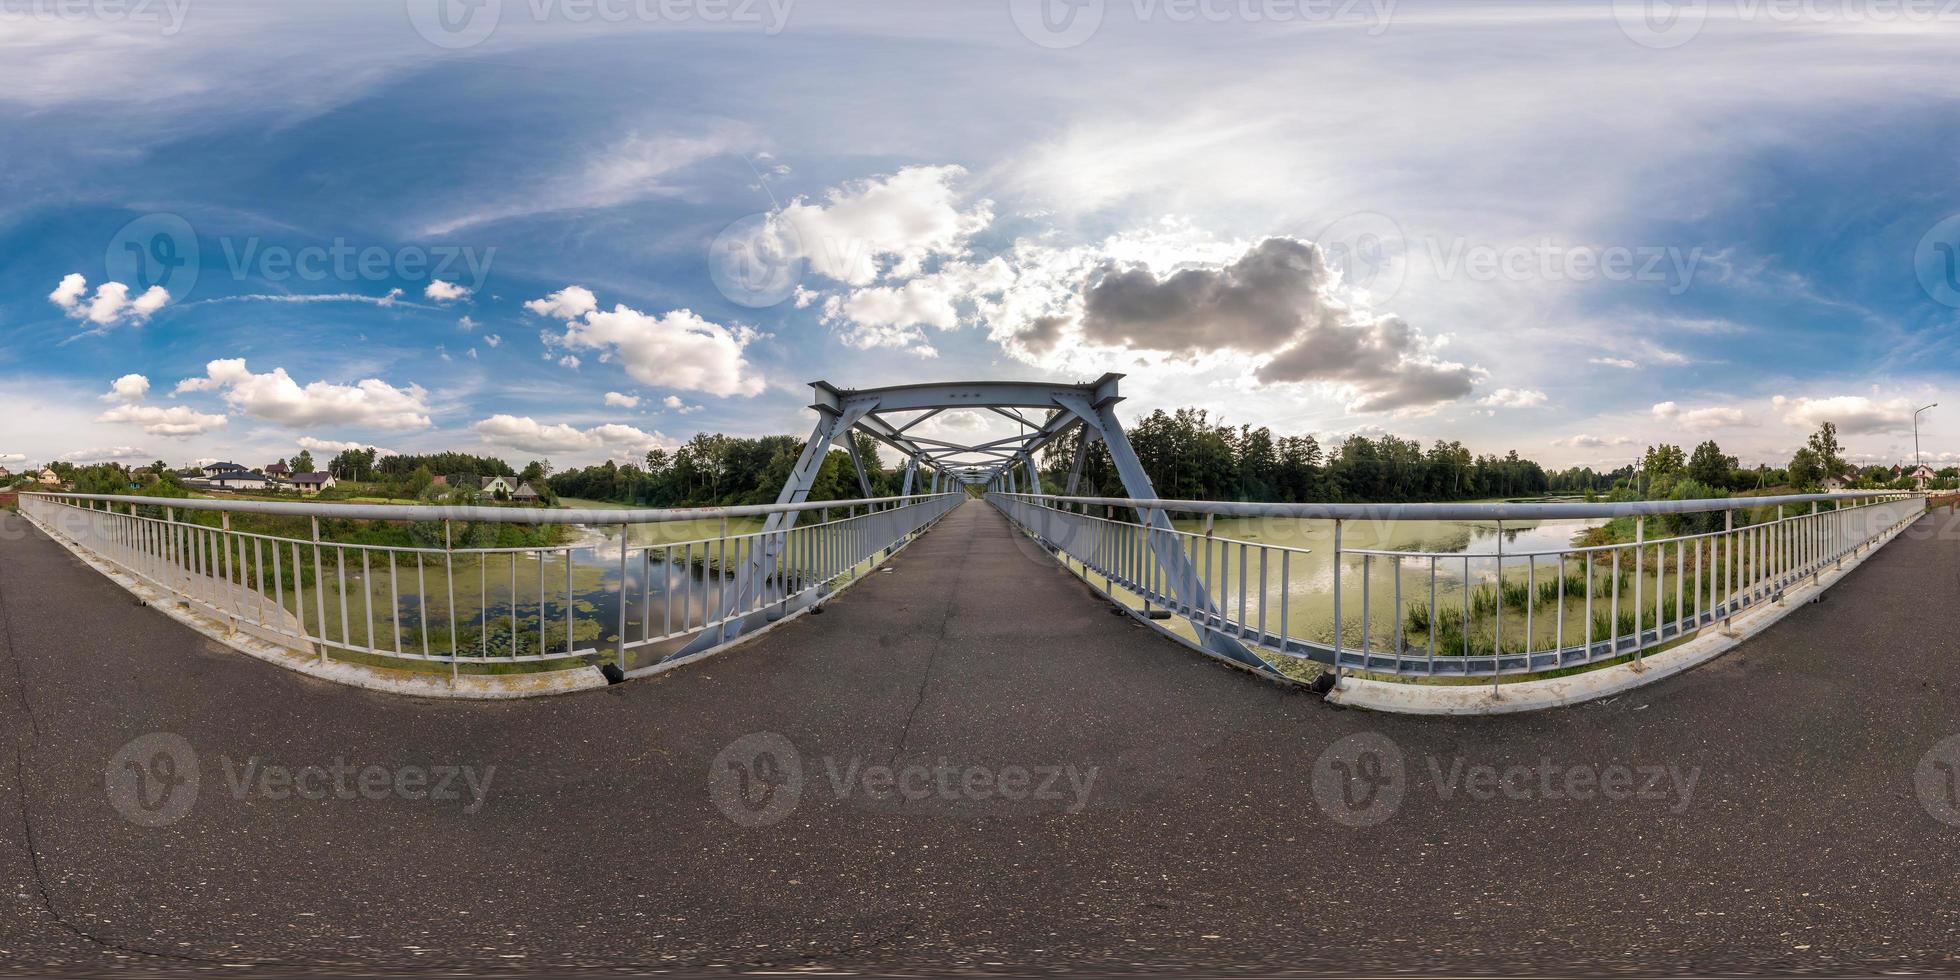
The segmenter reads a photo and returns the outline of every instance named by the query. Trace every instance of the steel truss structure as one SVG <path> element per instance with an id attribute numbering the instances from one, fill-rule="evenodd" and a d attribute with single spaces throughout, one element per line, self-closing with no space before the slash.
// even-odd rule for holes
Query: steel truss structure
<path id="1" fill-rule="evenodd" d="M 1067 495 L 1076 492 L 1087 450 L 1098 441 L 1106 447 L 1129 499 L 1150 500 L 1157 496 L 1115 413 L 1122 375 L 1110 373 L 1091 383 L 997 382 L 929 383 L 870 389 L 844 389 L 822 381 L 812 383 L 817 423 L 776 501 L 780 505 L 805 503 L 831 446 L 841 440 L 849 453 L 864 497 L 874 494 L 854 433 L 861 433 L 898 453 L 904 461 L 902 495 L 911 495 L 923 480 L 929 493 L 938 493 L 959 484 L 1009 492 L 1042 492 L 1035 454 L 1078 431 L 1082 433 L 1065 488 Z M 1219 612 L 1188 554 L 1180 546 L 1168 516 L 1162 509 L 1138 508 L 1138 521 L 1148 529 L 1149 549 L 1183 610 L 1188 610 L 1201 645 L 1210 652 L 1243 665 L 1278 674 L 1271 664 L 1215 625 Z M 751 608 L 755 584 L 770 581 L 780 560 L 773 542 L 797 521 L 797 511 L 771 514 L 733 592 L 723 599 L 729 611 Z M 948 411 L 986 411 L 1020 424 L 1020 434 L 969 444 L 928 437 L 916 431 L 921 424 Z M 705 632 L 676 657 L 718 646 L 766 625 L 770 617 L 758 614 L 742 617 L 730 615 L 722 628 Z"/>

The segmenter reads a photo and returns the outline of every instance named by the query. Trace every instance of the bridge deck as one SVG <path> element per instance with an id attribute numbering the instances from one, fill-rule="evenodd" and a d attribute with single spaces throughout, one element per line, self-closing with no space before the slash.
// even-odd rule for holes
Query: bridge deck
<path id="1" fill-rule="evenodd" d="M 600 692 L 520 703 L 429 703 L 341 688 L 233 654 L 152 612 L 11 515 L 0 515 L 0 723 L 14 756 L 0 774 L 0 970 L 214 969 L 222 963 L 352 970 L 779 967 L 1032 969 L 1260 966 L 1309 970 L 1953 970 L 1960 967 L 1960 833 L 1929 818 L 1913 792 L 1913 768 L 1936 739 L 1960 730 L 1951 638 L 1960 626 L 1960 522 L 1931 516 L 1827 594 L 1716 664 L 1601 705 L 1494 719 L 1408 719 L 1341 710 L 1214 665 L 1108 610 L 986 506 L 974 501 L 827 609 L 704 664 Z M 260 765 L 495 765 L 481 811 L 425 801 L 235 798 L 231 770 Z M 1468 765 L 1699 767 L 1690 802 L 1441 798 L 1435 781 L 1459 759 Z M 1064 778 L 1057 800 L 840 798 L 832 771 L 944 761 L 957 767 L 1066 766 L 1096 775 L 1080 813 Z M 131 737 L 178 732 L 199 752 L 202 786 L 190 816 L 163 828 L 134 827 L 105 802 L 104 764 Z M 736 737 L 765 730 L 789 737 L 803 757 L 802 801 L 782 823 L 752 830 L 725 819 L 708 795 L 709 761 Z M 1390 737 L 1406 758 L 1406 798 L 1389 821 L 1365 830 L 1339 827 L 1318 808 L 1310 774 L 1324 747 L 1364 730 Z"/>

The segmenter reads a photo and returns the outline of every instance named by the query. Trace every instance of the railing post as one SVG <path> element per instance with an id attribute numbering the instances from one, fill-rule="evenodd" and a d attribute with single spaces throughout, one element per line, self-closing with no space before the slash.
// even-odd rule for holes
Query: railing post
<path id="1" fill-rule="evenodd" d="M 451 647 L 450 656 L 452 667 L 452 688 L 458 686 L 460 671 L 460 651 L 457 641 L 453 573 L 453 550 L 452 521 L 446 517 L 443 522 L 444 530 L 445 564 L 445 580 L 448 596 L 448 612 Z M 573 603 L 568 591 L 568 607 Z M 541 613 L 541 631 L 543 626 Z"/>
<path id="2" fill-rule="evenodd" d="M 627 578 L 628 556 L 630 549 L 630 525 L 623 522 L 620 526 L 621 552 L 619 570 L 619 601 L 618 628 L 616 654 L 618 667 L 622 674 L 627 668 L 627 622 L 628 582 Z"/>
<path id="3" fill-rule="evenodd" d="M 1736 548 L 1734 536 L 1734 509 L 1725 510 L 1724 532 L 1725 547 L 1728 553 L 1727 566 L 1731 572 L 1725 577 L 1728 588 L 1723 603 L 1724 619 L 1722 631 L 1733 636 L 1733 627 L 1732 622 L 1736 591 Z"/>
<path id="4" fill-rule="evenodd" d="M 1343 519 L 1335 518 L 1333 530 L 1333 595 L 1334 617 L 1334 683 L 1337 688 L 1343 678 L 1342 654 L 1343 638 L 1342 588 L 1341 584 Z"/>
<path id="5" fill-rule="evenodd" d="M 1644 670 L 1643 655 L 1644 638 L 1642 629 L 1643 621 L 1644 569 L 1645 517 L 1640 515 L 1636 520 L 1636 537 L 1634 553 L 1634 589 L 1635 593 L 1633 605 L 1634 617 L 1633 639 L 1635 647 L 1634 671 Z"/>

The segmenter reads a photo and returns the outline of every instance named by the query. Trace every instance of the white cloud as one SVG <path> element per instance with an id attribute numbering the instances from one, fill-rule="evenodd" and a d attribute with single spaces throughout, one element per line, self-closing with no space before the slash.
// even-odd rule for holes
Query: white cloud
<path id="1" fill-rule="evenodd" d="M 628 408 L 637 408 L 641 401 L 640 397 L 623 393 L 608 391 L 604 397 L 604 403 L 609 406 L 614 406 Z"/>
<path id="2" fill-rule="evenodd" d="M 500 335 L 485 335 L 483 339 L 487 345 L 493 348 L 499 347 L 503 341 Z"/>
<path id="3" fill-rule="evenodd" d="M 117 447 L 95 448 L 66 453 L 61 457 L 64 461 L 78 463 L 96 463 L 115 462 L 150 461 L 155 458 L 143 448 L 118 445 Z"/>
<path id="4" fill-rule="evenodd" d="M 555 314 L 567 320 L 564 336 L 542 335 L 547 344 L 600 352 L 601 361 L 617 357 L 630 377 L 648 385 L 723 396 L 760 394 L 765 380 L 753 372 L 742 353 L 757 335 L 750 327 L 729 328 L 706 320 L 684 308 L 655 317 L 618 304 L 609 312 L 599 311 L 592 293 L 574 285 L 543 300 L 532 301 L 525 306 L 540 315 Z M 569 354 L 560 362 L 576 368 L 578 360 Z"/>
<path id="5" fill-rule="evenodd" d="M 358 450 L 375 449 L 377 458 L 398 455 L 395 450 L 378 447 L 370 443 L 346 441 L 325 440 L 309 436 L 302 436 L 296 441 L 299 447 L 311 452 L 334 453 L 350 450 Z"/>
<path id="6" fill-rule="evenodd" d="M 480 324 L 467 314 L 459 319 L 458 324 L 459 328 L 465 331 L 472 331 Z"/>
<path id="7" fill-rule="evenodd" d="M 152 286 L 139 296 L 131 299 L 129 286 L 119 282 L 106 282 L 99 285 L 92 299 L 82 300 L 87 288 L 86 278 L 81 273 L 70 273 L 47 298 L 73 318 L 84 319 L 103 327 L 124 323 L 142 323 L 169 302 L 170 295 L 162 286 Z"/>
<path id="8" fill-rule="evenodd" d="M 100 423 L 139 425 L 146 434 L 155 436 L 184 437 L 198 435 L 229 424 L 226 416 L 202 413 L 188 406 L 179 405 L 167 407 L 143 404 L 151 383 L 140 374 L 127 374 L 112 382 L 110 391 L 101 396 L 101 400 L 119 403 L 94 419 Z"/>
<path id="9" fill-rule="evenodd" d="M 448 303 L 467 299 L 474 293 L 471 288 L 437 279 L 432 279 L 425 288 L 424 295 L 429 299 L 439 303 Z M 463 321 L 469 322 L 466 316 Z"/>
<path id="10" fill-rule="evenodd" d="M 526 302 L 523 307 L 537 315 L 562 320 L 573 320 L 597 309 L 597 300 L 593 292 L 583 286 L 571 285 L 542 299 Z"/>
<path id="11" fill-rule="evenodd" d="M 1608 357 L 1595 357 L 1588 360 L 1590 364 L 1627 369 L 1636 369 L 1640 367 L 1638 362 L 1624 358 Z"/>
<path id="12" fill-rule="evenodd" d="M 966 172 L 958 166 L 916 166 L 901 169 L 895 174 L 829 190 L 822 205 L 796 200 L 771 217 L 761 234 L 778 236 L 772 253 L 804 258 L 813 272 L 852 285 L 866 285 L 882 277 L 909 278 L 921 274 L 930 259 L 965 255 L 969 237 L 993 221 L 991 202 L 981 201 L 963 212 L 953 182 Z"/>
<path id="13" fill-rule="evenodd" d="M 669 395 L 662 400 L 662 405 L 666 408 L 679 414 L 692 414 L 703 410 L 703 406 L 697 405 L 688 405 L 677 396 Z"/>
<path id="14" fill-rule="evenodd" d="M 1545 405 L 1548 399 L 1542 391 L 1530 389 L 1520 389 L 1500 388 L 1478 401 L 1480 405 L 1495 407 L 1524 408 Z"/>
<path id="15" fill-rule="evenodd" d="M 1684 409 L 1672 400 L 1652 405 L 1651 413 L 1654 418 L 1690 431 L 1703 432 L 1720 428 L 1746 426 L 1752 424 L 1746 412 L 1739 408 L 1724 406 L 1716 406 L 1693 409 Z"/>
<path id="16" fill-rule="evenodd" d="M 565 367 L 572 370 L 578 370 L 581 365 L 581 360 L 576 356 L 567 354 L 559 358 L 558 363 L 561 367 Z"/>
<path id="17" fill-rule="evenodd" d="M 140 425 L 146 434 L 157 436 L 182 437 L 198 435 L 229 424 L 226 416 L 199 412 L 188 406 L 178 405 L 169 407 L 138 404 L 124 404 L 110 409 L 96 418 L 97 422 Z"/>
<path id="18" fill-rule="evenodd" d="M 1589 434 L 1579 434 L 1565 438 L 1552 440 L 1551 445 L 1575 448 L 1603 448 L 1635 445 L 1637 440 L 1624 436 L 1601 437 Z"/>
<path id="19" fill-rule="evenodd" d="M 140 402 L 144 400 L 150 387 L 150 382 L 144 375 L 131 373 L 123 376 L 112 382 L 110 391 L 100 397 L 104 401 L 119 401 L 131 403 Z"/>
<path id="20" fill-rule="evenodd" d="M 674 449 L 679 444 L 658 432 L 648 432 L 623 424 L 606 424 L 582 430 L 566 424 L 543 424 L 532 418 L 499 414 L 473 424 L 472 429 L 490 443 L 539 454 L 572 455 L 581 453 L 602 452 L 619 459 L 636 460 L 653 448 Z"/>
<path id="21" fill-rule="evenodd" d="M 1911 431 L 1913 410 L 1919 406 L 1904 398 L 1895 398 L 1882 401 L 1864 396 L 1846 395 L 1820 399 L 1775 397 L 1771 402 L 1777 410 L 1784 412 L 1786 423 L 1813 430 L 1826 421 L 1833 422 L 1840 432 L 1847 435 Z"/>
<path id="22" fill-rule="evenodd" d="M 178 384 L 176 392 L 223 390 L 223 399 L 233 408 L 248 415 L 296 428 L 324 425 L 353 425 L 395 430 L 431 427 L 428 391 L 413 383 L 401 389 L 378 379 L 364 379 L 351 386 L 316 380 L 301 388 L 281 367 L 265 374 L 252 374 L 243 358 L 211 360 L 205 377 L 185 379 Z"/>

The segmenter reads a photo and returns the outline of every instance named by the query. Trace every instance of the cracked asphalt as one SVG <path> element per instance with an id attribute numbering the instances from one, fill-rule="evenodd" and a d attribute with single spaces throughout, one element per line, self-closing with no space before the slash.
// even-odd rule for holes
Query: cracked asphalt
<path id="1" fill-rule="evenodd" d="M 362 692 L 307 678 L 224 649 L 148 609 L 9 513 L 0 518 L 0 736 L 0 973 L 457 973 L 837 970 L 870 973 L 1952 973 L 1960 970 L 1960 828 L 1939 821 L 1914 779 L 1938 741 L 1960 731 L 1955 637 L 1960 627 L 1960 519 L 1930 515 L 1826 594 L 1714 664 L 1602 703 L 1518 717 L 1427 720 L 1345 711 L 1210 662 L 1110 610 L 986 506 L 974 501 L 816 615 L 700 664 L 596 692 L 513 703 L 444 703 Z M 182 737 L 199 785 L 117 797 L 130 741 L 157 732 Z M 414 777 L 468 770 L 487 788 L 434 800 Z M 1336 751 L 1364 732 L 1377 750 L 1369 760 Z M 303 799 L 266 774 L 289 773 L 318 791 Z M 188 806 L 155 827 L 157 802 Z"/>

